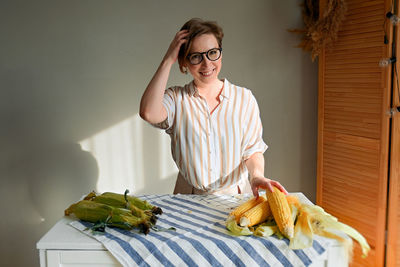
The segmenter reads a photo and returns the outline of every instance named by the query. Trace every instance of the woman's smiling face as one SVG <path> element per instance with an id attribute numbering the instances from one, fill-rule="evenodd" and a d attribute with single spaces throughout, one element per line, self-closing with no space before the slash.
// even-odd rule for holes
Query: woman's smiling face
<path id="1" fill-rule="evenodd" d="M 193 77 L 195 82 L 200 83 L 206 84 L 214 82 L 218 80 L 218 76 L 222 65 L 222 56 L 218 59 L 216 61 L 212 61 L 207 58 L 205 54 L 203 54 L 203 60 L 199 64 L 195 65 L 191 64 L 186 58 L 186 65 L 189 71 Z M 193 39 L 189 54 L 206 52 L 214 48 L 219 48 L 218 42 L 213 34 L 205 34 L 197 36 Z"/>

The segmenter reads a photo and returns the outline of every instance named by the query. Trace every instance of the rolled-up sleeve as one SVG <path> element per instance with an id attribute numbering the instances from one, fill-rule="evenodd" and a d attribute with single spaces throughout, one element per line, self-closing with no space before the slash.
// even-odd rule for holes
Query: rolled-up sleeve
<path id="1" fill-rule="evenodd" d="M 264 141 L 262 136 L 263 132 L 263 128 L 260 116 L 259 108 L 256 100 L 254 96 L 250 93 L 247 110 L 244 116 L 244 130 L 242 144 L 242 152 L 243 150 L 242 159 L 247 160 L 252 154 L 259 152 L 264 153 L 268 147 Z"/>
<path id="2" fill-rule="evenodd" d="M 167 112 L 167 118 L 163 121 L 159 123 L 153 124 L 152 124 L 154 127 L 166 130 L 170 129 L 173 125 L 174 118 L 175 114 L 175 95 L 174 88 L 169 88 L 165 91 L 163 99 L 163 103 L 162 103 L 165 108 Z"/>

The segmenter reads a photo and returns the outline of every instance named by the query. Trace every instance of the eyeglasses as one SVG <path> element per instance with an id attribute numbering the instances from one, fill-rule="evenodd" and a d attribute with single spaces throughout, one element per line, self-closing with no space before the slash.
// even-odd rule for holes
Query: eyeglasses
<path id="1" fill-rule="evenodd" d="M 192 65 L 196 65 L 201 63 L 203 60 L 203 55 L 207 55 L 205 56 L 211 61 L 215 61 L 219 59 L 221 55 L 222 51 L 222 48 L 214 48 L 204 52 L 199 52 L 188 54 L 187 58 Z"/>

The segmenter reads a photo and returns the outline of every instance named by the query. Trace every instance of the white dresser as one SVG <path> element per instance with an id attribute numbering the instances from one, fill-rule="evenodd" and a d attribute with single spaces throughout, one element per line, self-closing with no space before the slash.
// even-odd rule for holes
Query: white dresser
<path id="1" fill-rule="evenodd" d="M 93 238 L 86 235 L 68 224 L 75 219 L 68 217 L 63 217 L 43 236 L 37 244 L 40 256 L 40 267 L 52 267 L 61 266 L 65 267 L 92 266 L 122 266 L 107 249 L 100 242 Z M 344 267 L 348 266 L 344 249 L 338 242 L 334 241 L 319 258 L 310 265 L 312 267 Z M 303 198 L 305 196 L 301 194 Z"/>

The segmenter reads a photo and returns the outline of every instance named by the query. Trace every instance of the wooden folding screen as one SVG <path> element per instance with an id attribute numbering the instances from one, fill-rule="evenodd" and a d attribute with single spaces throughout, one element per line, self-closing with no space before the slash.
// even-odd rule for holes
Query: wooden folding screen
<path id="1" fill-rule="evenodd" d="M 338 40 L 332 48 L 325 48 L 319 59 L 318 155 L 317 174 L 317 204 L 321 206 L 328 212 L 339 218 L 339 220 L 354 227 L 364 235 L 371 247 L 370 255 L 365 259 L 360 258 L 360 248 L 355 246 L 353 266 L 383 266 L 385 261 L 385 239 L 387 208 L 387 200 L 390 123 L 391 73 L 391 67 L 381 68 L 378 62 L 383 58 L 391 58 L 392 26 L 388 23 L 384 24 L 386 12 L 391 10 L 391 0 L 366 1 L 362 0 L 347 0 L 346 18 L 338 34 Z M 385 31 L 389 44 L 384 43 Z M 326 0 L 321 2 L 321 11 L 324 7 Z"/>
<path id="2" fill-rule="evenodd" d="M 387 243 L 386 260 L 387 266 L 400 266 L 400 112 L 395 109 L 393 114 L 391 128 L 391 142 L 390 165 L 389 199 L 388 208 L 388 216 Z M 400 83 L 397 71 L 395 68 L 393 79 L 393 99 L 392 97 L 393 108 L 400 107 L 400 97 L 398 85 Z M 399 25 L 396 28 L 396 57 L 400 57 L 400 30 Z M 400 62 L 397 62 L 397 66 L 399 66 Z"/>

